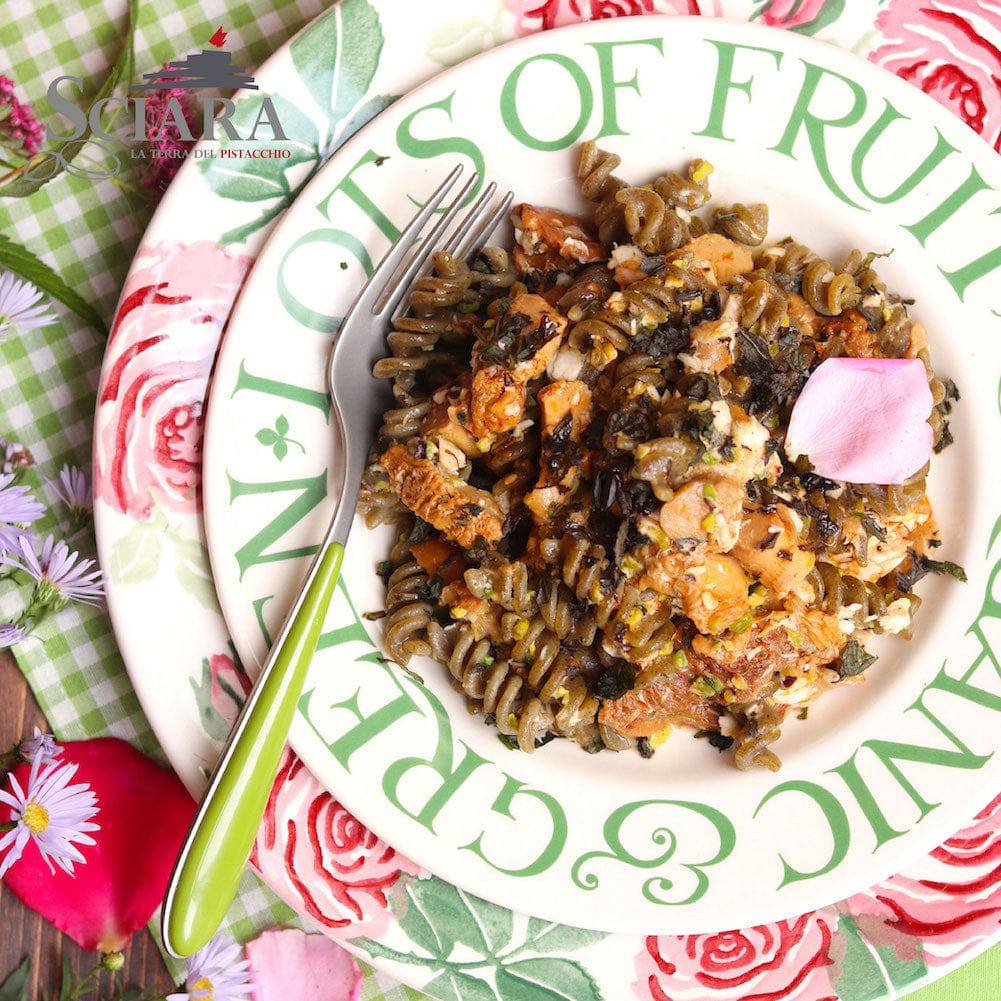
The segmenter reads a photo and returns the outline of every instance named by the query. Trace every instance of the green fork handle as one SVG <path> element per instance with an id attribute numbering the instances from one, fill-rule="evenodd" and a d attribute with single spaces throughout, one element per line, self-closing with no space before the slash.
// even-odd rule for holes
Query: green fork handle
<path id="1" fill-rule="evenodd" d="M 163 907 L 162 928 L 165 946 L 175 957 L 190 956 L 207 943 L 219 927 L 234 897 L 261 823 L 305 679 L 340 572 L 344 551 L 342 544 L 331 541 L 316 558 L 305 589 L 270 654 L 226 748 L 178 858 Z"/>

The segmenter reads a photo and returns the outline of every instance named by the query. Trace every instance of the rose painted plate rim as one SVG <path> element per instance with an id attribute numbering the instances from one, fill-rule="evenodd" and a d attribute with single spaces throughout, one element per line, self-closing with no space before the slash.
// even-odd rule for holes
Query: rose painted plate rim
<path id="1" fill-rule="evenodd" d="M 122 650 L 144 709 L 174 765 L 195 793 L 204 787 L 204 775 L 219 749 L 206 728 L 206 678 L 225 677 L 227 691 L 241 684 L 213 599 L 207 564 L 201 545 L 201 520 L 194 510 L 125 512 L 107 479 L 107 466 L 96 453 L 97 527 L 102 561 L 108 572 L 109 606 Z M 275 838 L 286 857 L 288 846 L 274 830 L 261 834 L 256 859 L 268 884 L 288 901 L 324 924 L 326 930 L 405 981 L 423 987 L 440 974 L 376 946 L 399 939 L 401 899 L 415 900 L 416 888 L 434 886 L 435 879 L 414 880 L 415 866 L 400 858 L 384 881 L 375 919 L 354 897 L 348 909 L 319 898 L 320 872 L 302 880 L 305 868 L 275 858 Z M 251 234 L 238 241 L 242 254 L 215 248 L 230 261 L 229 271 L 240 276 L 261 246 L 258 206 L 232 200 L 206 189 L 193 164 L 185 166 L 154 219 L 130 275 L 114 324 L 120 340 L 127 340 L 126 302 L 143 267 L 164 270 L 160 261 L 168 252 L 180 261 L 201 241 L 219 242 L 236 227 Z M 907 887 L 936 879 L 956 892 L 936 902 L 929 918 L 960 897 L 958 928 L 973 904 L 964 905 L 958 878 L 936 868 L 947 855 L 962 867 L 960 842 L 937 850 L 911 877 L 897 876 L 869 892 L 871 914 L 887 907 L 876 900 L 898 901 L 897 924 L 908 931 L 898 933 L 894 949 L 925 955 L 920 968 L 881 978 L 884 997 L 941 975 L 997 939 L 997 924 L 968 926 L 960 939 L 928 938 L 920 930 L 934 925 L 906 912 Z M 601 986 L 597 997 L 654 997 L 654 983 L 666 964 L 662 940 L 615 936 L 588 951 L 588 970 Z M 419 18 L 411 5 L 382 0 L 371 7 L 377 25 L 405 26 L 408 46 L 422 39 L 427 51 L 438 53 L 450 12 L 448 3 L 426 3 Z M 805 916 L 815 933 L 822 925 L 826 954 L 851 952 L 858 947 L 876 954 L 887 945 L 871 929 L 873 918 L 847 910 L 842 913 Z M 302 820 L 306 804 L 330 806 L 330 798 L 291 758 L 283 764 L 282 783 L 269 810 L 269 823 Z M 268 88 L 302 94 L 286 45 L 257 74 Z M 101 383 L 97 430 L 102 427 L 102 408 L 111 423 L 124 425 L 121 403 L 106 392 L 118 355 L 110 344 Z M 343 28 L 342 8 L 336 8 L 312 23 L 298 38 L 328 44 Z M 503 23 L 503 11 L 493 2 L 467 5 L 485 27 Z M 135 549 L 148 548 L 151 534 L 176 534 L 178 539 L 162 543 L 157 560 L 135 558 Z M 186 358 L 185 346 L 167 338 L 161 362 L 175 367 Z M 967 840 L 989 843 L 996 824 L 988 811 Z M 217 336 L 232 303 L 222 302 L 213 320 Z M 188 665 L 165 685 L 155 684 L 157 676 L 178 672 L 178 659 Z M 565 962 L 575 962 L 569 936 L 559 954 Z M 187 200 L 218 213 L 185 211 L 181 205 Z M 359 834 L 363 842 L 389 857 L 389 848 Z M 843 998 L 863 996 L 847 984 L 839 989 Z M 789 922 L 781 931 L 794 937 L 801 922 Z M 141 328 L 149 303 L 134 308 Z M 480 47 L 496 39 L 484 26 Z M 425 60 L 418 68 L 426 76 L 435 67 Z M 450 899 L 446 884 L 440 884 L 436 896 Z M 497 35 L 510 38 L 511 25 L 503 24 Z M 203 394 L 193 393 L 191 404 L 200 409 Z M 207 371 L 191 378 L 204 388 Z M 437 983 L 431 991 L 441 997 L 448 989 Z M 189 628 L 176 629 L 179 615 Z M 163 565 L 168 551 L 175 566 Z M 875 12 L 862 14 L 870 25 Z M 369 6 L 347 2 L 343 8 Z M 365 85 L 374 94 L 371 78 Z"/>

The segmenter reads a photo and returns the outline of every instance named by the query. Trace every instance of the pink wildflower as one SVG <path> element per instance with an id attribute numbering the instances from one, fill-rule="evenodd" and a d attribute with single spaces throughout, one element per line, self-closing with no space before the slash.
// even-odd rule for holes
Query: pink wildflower
<path id="1" fill-rule="evenodd" d="M 0 75 L 0 142 L 21 155 L 30 157 L 37 153 L 44 135 L 44 128 L 28 104 L 20 101 L 14 95 L 14 83 L 10 78 Z"/>
<path id="2" fill-rule="evenodd" d="M 165 88 L 148 92 L 146 99 L 146 173 L 143 182 L 145 186 L 164 192 L 184 162 L 188 151 L 194 146 L 194 140 L 183 137 L 175 122 L 176 110 L 179 105 L 191 136 L 195 134 L 196 109 L 190 92 L 180 88 Z M 168 72 L 165 65 L 163 72 Z"/>

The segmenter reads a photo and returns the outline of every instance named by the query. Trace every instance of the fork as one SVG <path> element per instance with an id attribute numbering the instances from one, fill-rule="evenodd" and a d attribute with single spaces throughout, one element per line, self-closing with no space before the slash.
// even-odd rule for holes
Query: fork
<path id="1" fill-rule="evenodd" d="M 384 396 L 372 374 L 373 363 L 385 353 L 385 335 L 393 321 L 406 311 L 410 290 L 434 251 L 442 250 L 467 260 L 478 254 L 514 199 L 510 191 L 492 208 L 498 186 L 492 182 L 475 200 L 453 232 L 445 237 L 480 178 L 474 173 L 422 241 L 419 235 L 463 173 L 461 165 L 456 167 L 423 205 L 388 252 L 346 314 L 330 352 L 326 379 L 344 455 L 340 494 L 336 511 L 227 743 L 174 866 L 160 917 L 165 949 L 175 957 L 189 956 L 206 944 L 218 928 L 233 899 L 260 825 L 306 676 L 339 575 L 371 440 L 382 417 Z"/>

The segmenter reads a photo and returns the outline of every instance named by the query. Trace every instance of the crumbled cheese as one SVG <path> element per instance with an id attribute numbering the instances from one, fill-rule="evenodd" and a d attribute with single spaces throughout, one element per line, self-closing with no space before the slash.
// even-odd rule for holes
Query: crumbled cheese
<path id="1" fill-rule="evenodd" d="M 547 373 L 550 379 L 571 381 L 577 379 L 585 363 L 584 355 L 572 345 L 564 345 L 554 356 L 547 367 Z"/>
<path id="2" fill-rule="evenodd" d="M 730 435 L 733 428 L 733 422 L 731 412 L 728 404 L 723 400 L 712 402 L 710 409 L 713 415 L 713 429 L 718 435 L 726 437 Z"/>
<path id="3" fill-rule="evenodd" d="M 883 614 L 876 619 L 880 627 L 886 634 L 897 634 L 908 628 L 911 623 L 911 603 L 907 597 L 901 597 L 890 603 Z"/>
<path id="4" fill-rule="evenodd" d="M 614 248 L 608 260 L 608 268 L 613 271 L 620 265 L 634 261 L 638 263 L 643 260 L 643 255 L 639 248 L 633 244 L 621 244 Z"/>
<path id="5" fill-rule="evenodd" d="M 590 256 L 589 248 L 584 241 L 570 237 L 563 241 L 561 251 L 564 255 L 569 256 L 581 263 L 585 263 L 589 260 Z"/>

